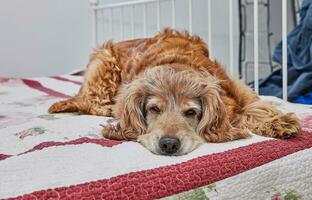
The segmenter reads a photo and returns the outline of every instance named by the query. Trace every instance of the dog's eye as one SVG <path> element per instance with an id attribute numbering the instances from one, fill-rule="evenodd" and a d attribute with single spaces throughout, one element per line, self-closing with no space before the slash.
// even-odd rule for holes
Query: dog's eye
<path id="1" fill-rule="evenodd" d="M 187 117 L 192 117 L 196 115 L 197 114 L 195 110 L 194 109 L 190 109 L 186 111 L 185 110 L 184 115 Z"/>
<path id="2" fill-rule="evenodd" d="M 162 111 L 156 106 L 153 106 L 148 109 L 153 113 L 158 114 Z"/>

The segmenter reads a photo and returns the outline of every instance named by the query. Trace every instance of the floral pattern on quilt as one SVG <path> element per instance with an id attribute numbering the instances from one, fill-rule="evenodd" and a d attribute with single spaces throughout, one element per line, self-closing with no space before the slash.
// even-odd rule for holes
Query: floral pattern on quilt
<path id="1" fill-rule="evenodd" d="M 268 199 L 273 200 L 303 200 L 302 194 L 301 196 L 297 191 L 296 191 L 292 189 L 278 191 L 275 189 L 271 192 L 269 192 L 271 197 Z"/>
<path id="2" fill-rule="evenodd" d="M 37 118 L 48 120 L 53 120 L 60 119 L 57 115 L 53 114 L 45 114 L 37 116 Z"/>
<path id="3" fill-rule="evenodd" d="M 46 129 L 43 127 L 38 127 L 40 126 L 36 127 L 35 127 L 25 130 L 15 133 L 15 137 L 16 135 L 19 139 L 23 139 L 27 137 L 32 136 L 40 135 L 46 132 Z"/>
<path id="4" fill-rule="evenodd" d="M 164 198 L 162 199 L 165 200 L 212 200 L 216 200 L 220 199 L 219 192 L 217 188 L 217 184 L 213 183 L 203 187 L 184 192 Z M 272 189 L 272 191 L 268 191 L 268 196 L 267 200 L 304 200 L 303 196 L 293 189 L 286 189 L 282 190 Z"/>
<path id="5" fill-rule="evenodd" d="M 54 120 L 63 119 L 69 117 L 79 116 L 79 114 L 77 113 L 63 113 L 53 114 L 47 113 L 49 114 L 44 114 L 36 116 L 36 117 L 40 119 L 49 120 L 53 121 Z"/>
<path id="6" fill-rule="evenodd" d="M 191 200 L 189 199 L 196 200 L 209 200 L 209 199 L 217 196 L 218 194 L 217 188 L 215 183 L 195 189 L 188 191 L 175 195 L 165 198 L 162 199 L 167 200 Z"/>

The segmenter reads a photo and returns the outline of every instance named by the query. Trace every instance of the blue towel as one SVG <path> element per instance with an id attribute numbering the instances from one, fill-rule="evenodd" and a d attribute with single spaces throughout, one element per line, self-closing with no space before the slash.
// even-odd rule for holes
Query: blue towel
<path id="1" fill-rule="evenodd" d="M 288 98 L 290 101 L 304 103 L 312 102 L 306 99 L 312 96 L 306 94 L 312 93 L 312 0 L 304 0 L 300 12 L 300 23 L 289 33 L 288 38 Z M 282 95 L 282 69 L 278 69 L 266 78 L 260 81 L 259 88 L 260 94 L 265 95 L 271 95 L 279 97 L 283 96 Z M 282 41 L 276 47 L 273 56 L 273 60 L 278 63 L 282 64 Z"/>

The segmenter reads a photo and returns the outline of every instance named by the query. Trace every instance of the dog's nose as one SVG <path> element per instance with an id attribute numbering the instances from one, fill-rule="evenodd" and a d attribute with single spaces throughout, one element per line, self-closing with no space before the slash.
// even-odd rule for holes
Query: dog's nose
<path id="1" fill-rule="evenodd" d="M 169 155 L 172 154 L 176 153 L 178 150 L 180 146 L 180 142 L 178 138 L 174 137 L 164 136 L 160 138 L 159 142 L 159 146 L 162 152 Z"/>

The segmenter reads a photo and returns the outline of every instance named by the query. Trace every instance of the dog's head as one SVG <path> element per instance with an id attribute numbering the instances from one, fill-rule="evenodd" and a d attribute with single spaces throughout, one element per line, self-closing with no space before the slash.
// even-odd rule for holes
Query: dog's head
<path id="1" fill-rule="evenodd" d="M 208 73 L 191 70 L 181 70 L 167 66 L 159 66 L 147 70 L 140 77 L 129 83 L 124 85 L 120 90 L 116 100 L 116 104 L 115 115 L 120 118 L 120 126 L 125 138 L 130 139 L 135 139 L 152 152 L 157 154 L 172 155 L 182 155 L 190 152 L 199 146 L 206 140 L 213 136 L 218 128 L 224 126 L 225 107 L 222 102 L 220 94 L 221 92 L 219 80 Z"/>

